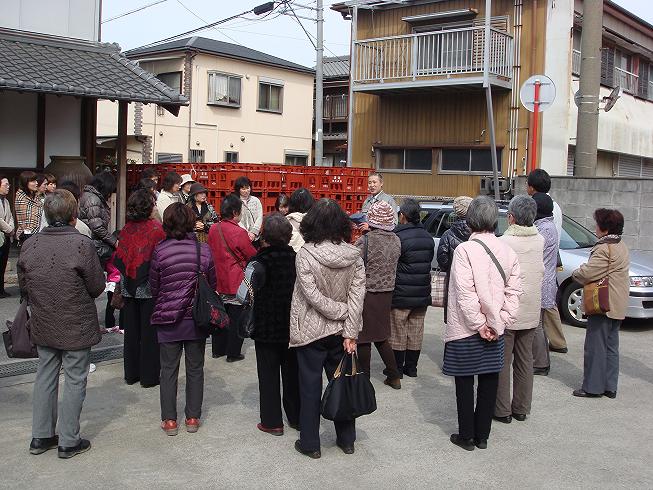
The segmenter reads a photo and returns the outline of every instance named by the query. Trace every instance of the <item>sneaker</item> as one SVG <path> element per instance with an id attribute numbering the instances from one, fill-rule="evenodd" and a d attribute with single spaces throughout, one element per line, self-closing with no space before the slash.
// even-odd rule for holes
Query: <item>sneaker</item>
<path id="1" fill-rule="evenodd" d="M 89 368 L 89 374 L 92 373 L 96 371 L 96 365 L 94 363 L 90 363 Z"/>
<path id="2" fill-rule="evenodd" d="M 165 420 L 161 422 L 161 429 L 169 436 L 176 436 L 178 433 L 178 427 L 177 422 L 176 420 L 172 420 L 168 419 L 170 420 Z"/>
<path id="3" fill-rule="evenodd" d="M 71 458 L 76 455 L 87 451 L 91 449 L 91 442 L 85 439 L 81 439 L 79 443 L 75 446 L 71 447 L 66 447 L 58 446 L 58 457 L 62 459 L 67 459 Z"/>
<path id="4" fill-rule="evenodd" d="M 30 454 L 34 455 L 38 455 L 43 453 L 51 449 L 54 449 L 58 447 L 58 436 L 55 436 L 47 438 L 33 438 L 30 444 L 29 450 Z"/>

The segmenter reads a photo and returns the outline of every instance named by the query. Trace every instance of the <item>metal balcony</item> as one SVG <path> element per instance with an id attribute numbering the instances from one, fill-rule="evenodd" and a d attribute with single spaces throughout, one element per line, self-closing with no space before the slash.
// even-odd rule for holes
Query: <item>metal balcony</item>
<path id="1" fill-rule="evenodd" d="M 390 90 L 399 91 L 407 89 L 460 86 L 483 86 L 485 27 L 475 27 L 370 39 L 356 41 L 352 74 L 353 91 L 377 93 Z M 490 32 L 490 49 L 489 64 L 490 84 L 510 90 L 512 73 L 512 58 L 513 38 L 508 34 L 493 28 Z"/>
<path id="2" fill-rule="evenodd" d="M 324 97 L 323 108 L 323 118 L 326 120 L 346 120 L 348 117 L 348 94 L 343 94 L 341 95 L 328 95 Z"/>
<path id="3" fill-rule="evenodd" d="M 616 86 L 620 86 L 623 90 L 625 92 L 632 94 L 636 94 L 638 90 L 638 75 L 620 68 L 615 67 L 614 72 L 614 81 Z"/>

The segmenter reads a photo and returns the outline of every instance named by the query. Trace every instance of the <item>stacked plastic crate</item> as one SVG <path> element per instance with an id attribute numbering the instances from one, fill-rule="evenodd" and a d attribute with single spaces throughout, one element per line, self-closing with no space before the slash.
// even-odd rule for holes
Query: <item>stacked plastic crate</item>
<path id="1" fill-rule="evenodd" d="M 298 188 L 303 187 L 308 188 L 316 199 L 325 197 L 335 199 L 348 214 L 359 212 L 367 195 L 367 180 L 371 169 L 361 168 L 315 167 L 257 164 L 203 163 L 180 163 L 151 165 L 133 164 L 127 167 L 127 185 L 129 189 L 135 188 L 139 182 L 141 172 L 148 167 L 154 167 L 162 180 L 165 173 L 173 171 L 179 174 L 190 174 L 193 179 L 206 187 L 209 201 L 218 211 L 221 199 L 234 190 L 234 183 L 238 177 L 247 176 L 252 183 L 252 194 L 260 198 L 265 213 L 272 212 L 278 195 L 284 193 L 289 196 Z"/>

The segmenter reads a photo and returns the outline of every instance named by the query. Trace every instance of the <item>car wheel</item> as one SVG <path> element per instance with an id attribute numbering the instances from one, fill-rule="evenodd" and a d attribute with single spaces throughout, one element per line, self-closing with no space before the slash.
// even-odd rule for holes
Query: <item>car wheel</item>
<path id="1" fill-rule="evenodd" d="M 583 287 L 579 284 L 575 282 L 572 282 L 566 286 L 561 297 L 561 312 L 564 319 L 570 324 L 577 327 L 586 327 L 587 323 L 587 319 L 582 310 L 582 295 Z"/>

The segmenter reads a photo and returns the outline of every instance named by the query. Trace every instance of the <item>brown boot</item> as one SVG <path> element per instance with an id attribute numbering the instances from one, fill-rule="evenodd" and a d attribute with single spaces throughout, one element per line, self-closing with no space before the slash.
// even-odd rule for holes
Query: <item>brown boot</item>
<path id="1" fill-rule="evenodd" d="M 384 381 L 384 383 L 392 388 L 397 390 L 401 389 L 401 382 L 399 378 L 393 378 L 387 377 Z"/>

